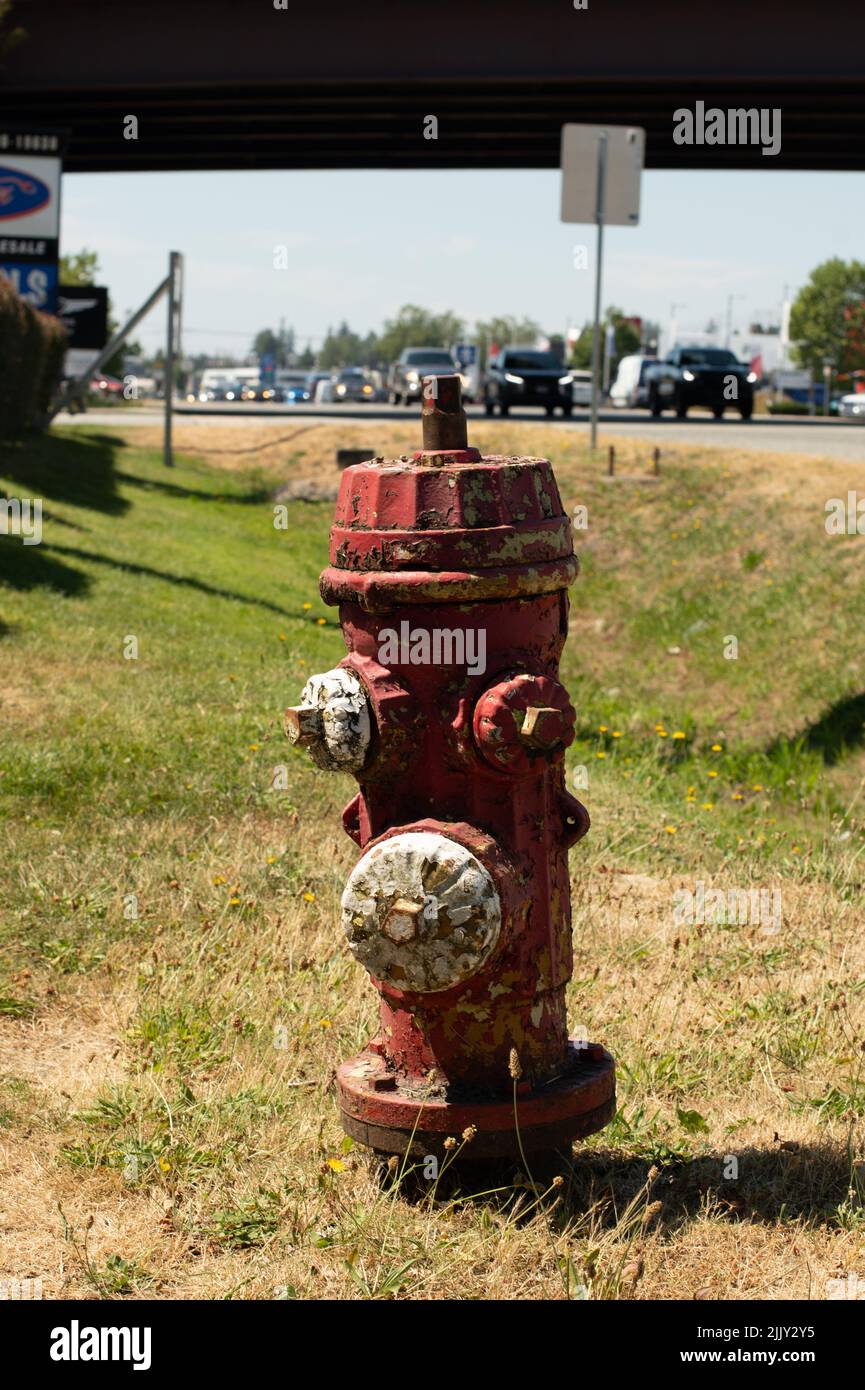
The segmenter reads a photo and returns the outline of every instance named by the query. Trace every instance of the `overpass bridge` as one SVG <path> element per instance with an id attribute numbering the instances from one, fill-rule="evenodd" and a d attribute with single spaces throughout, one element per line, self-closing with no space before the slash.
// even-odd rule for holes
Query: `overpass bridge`
<path id="1" fill-rule="evenodd" d="M 68 129 L 67 172 L 269 168 L 556 168 L 561 125 L 570 121 L 643 125 L 647 132 L 646 164 L 649 168 L 861 169 L 865 167 L 865 7 L 851 3 L 816 7 L 804 0 L 592 0 L 580 11 L 571 0 L 318 0 L 290 0 L 283 11 L 267 0 L 14 0 L 13 18 L 27 36 L 0 64 L 0 121 Z M 711 108 L 781 108 L 783 137 L 780 155 L 769 160 L 754 146 L 675 144 L 672 112 L 699 102 Z M 138 118 L 138 139 L 124 139 L 124 117 Z M 438 139 L 424 139 L 424 118 L 437 116 Z"/>

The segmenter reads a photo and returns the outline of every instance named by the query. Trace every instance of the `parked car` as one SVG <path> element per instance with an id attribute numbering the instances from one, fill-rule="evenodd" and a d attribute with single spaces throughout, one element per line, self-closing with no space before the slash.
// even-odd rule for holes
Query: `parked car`
<path id="1" fill-rule="evenodd" d="M 750 419 L 753 411 L 753 388 L 758 378 L 748 365 L 740 362 L 730 350 L 710 347 L 684 347 L 676 346 L 658 366 L 649 368 L 646 375 L 649 407 L 653 416 L 660 416 L 664 409 L 672 408 L 679 418 L 684 418 L 691 406 L 700 405 L 709 407 L 716 418 L 721 418 L 726 407 L 736 408 L 743 419 Z"/>
<path id="2" fill-rule="evenodd" d="M 659 358 L 635 354 L 623 357 L 618 364 L 616 377 L 610 392 L 610 401 L 613 406 L 628 407 L 648 407 L 649 401 L 647 378 L 649 369 L 659 364 Z"/>
<path id="3" fill-rule="evenodd" d="M 457 374 L 458 368 L 450 353 L 443 348 L 406 348 L 391 368 L 388 378 L 388 398 L 391 403 L 408 405 L 420 398 L 423 378 Z"/>
<path id="4" fill-rule="evenodd" d="M 592 393 L 592 372 L 587 370 L 571 369 L 572 384 L 571 395 L 573 405 L 587 407 L 591 405 Z"/>
<path id="5" fill-rule="evenodd" d="M 865 419 L 865 392 L 842 395 L 838 401 L 837 408 L 837 414 L 841 417 Z"/>
<path id="6" fill-rule="evenodd" d="M 334 396 L 336 400 L 341 402 L 350 401 L 370 403 L 375 399 L 375 389 L 366 372 L 358 368 L 341 370 L 337 375 L 334 384 Z"/>
<path id="7" fill-rule="evenodd" d="M 497 405 L 501 415 L 506 415 L 512 405 L 544 407 L 548 416 L 552 416 L 556 408 L 560 408 L 566 417 L 572 413 L 574 376 L 552 352 L 528 348 L 512 347 L 504 349 L 489 363 L 484 388 L 484 402 L 487 415 L 492 415 Z"/>
<path id="8" fill-rule="evenodd" d="M 227 387 L 225 383 L 215 383 L 201 387 L 198 394 L 198 400 L 203 403 L 222 401 L 225 399 L 225 394 Z"/>

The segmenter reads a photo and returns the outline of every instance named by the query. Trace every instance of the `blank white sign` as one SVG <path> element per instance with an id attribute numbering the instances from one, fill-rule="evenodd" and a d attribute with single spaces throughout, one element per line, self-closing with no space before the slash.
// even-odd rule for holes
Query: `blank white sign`
<path id="1" fill-rule="evenodd" d="M 598 221 L 597 196 L 599 138 L 604 131 L 607 136 L 607 149 L 604 200 L 604 225 L 637 225 L 639 221 L 641 177 L 644 162 L 645 130 L 638 127 L 567 124 L 562 127 L 561 158 L 562 177 L 561 220 L 565 222 L 590 224 Z"/>

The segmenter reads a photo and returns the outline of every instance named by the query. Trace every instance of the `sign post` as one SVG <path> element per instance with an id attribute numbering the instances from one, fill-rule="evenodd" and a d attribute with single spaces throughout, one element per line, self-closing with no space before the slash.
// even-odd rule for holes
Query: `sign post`
<path id="1" fill-rule="evenodd" d="M 641 177 L 644 160 L 645 131 L 638 127 L 598 126 L 569 124 L 562 127 L 561 158 L 562 177 L 561 218 L 563 222 L 594 223 L 597 229 L 592 357 L 591 449 L 596 449 L 601 368 L 600 337 L 603 239 L 604 227 L 608 225 L 637 225 L 639 220 Z"/>
<path id="2" fill-rule="evenodd" d="M 181 352 L 182 290 L 182 254 L 172 251 L 169 258 L 168 291 L 168 312 L 164 391 L 165 401 L 164 449 L 163 456 L 164 466 L 173 467 L 172 439 L 174 380 L 175 359 Z"/>

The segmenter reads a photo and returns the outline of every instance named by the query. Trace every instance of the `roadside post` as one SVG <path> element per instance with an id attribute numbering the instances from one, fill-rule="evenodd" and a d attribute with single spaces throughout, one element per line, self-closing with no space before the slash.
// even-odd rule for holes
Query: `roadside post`
<path id="1" fill-rule="evenodd" d="M 172 251 L 169 255 L 167 337 L 165 364 L 165 415 L 163 460 L 166 467 L 173 467 L 172 440 L 174 378 L 175 360 L 181 353 L 182 291 L 183 263 L 181 253 Z"/>
<path id="2" fill-rule="evenodd" d="M 611 225 L 635 226 L 639 223 L 641 176 L 644 162 L 645 132 L 641 127 L 567 124 L 562 127 L 561 154 L 562 183 L 561 198 L 561 221 L 571 223 L 594 223 L 597 229 L 597 249 L 595 271 L 592 367 L 591 448 L 596 449 L 600 379 L 600 332 L 603 238 L 604 227 Z"/>

